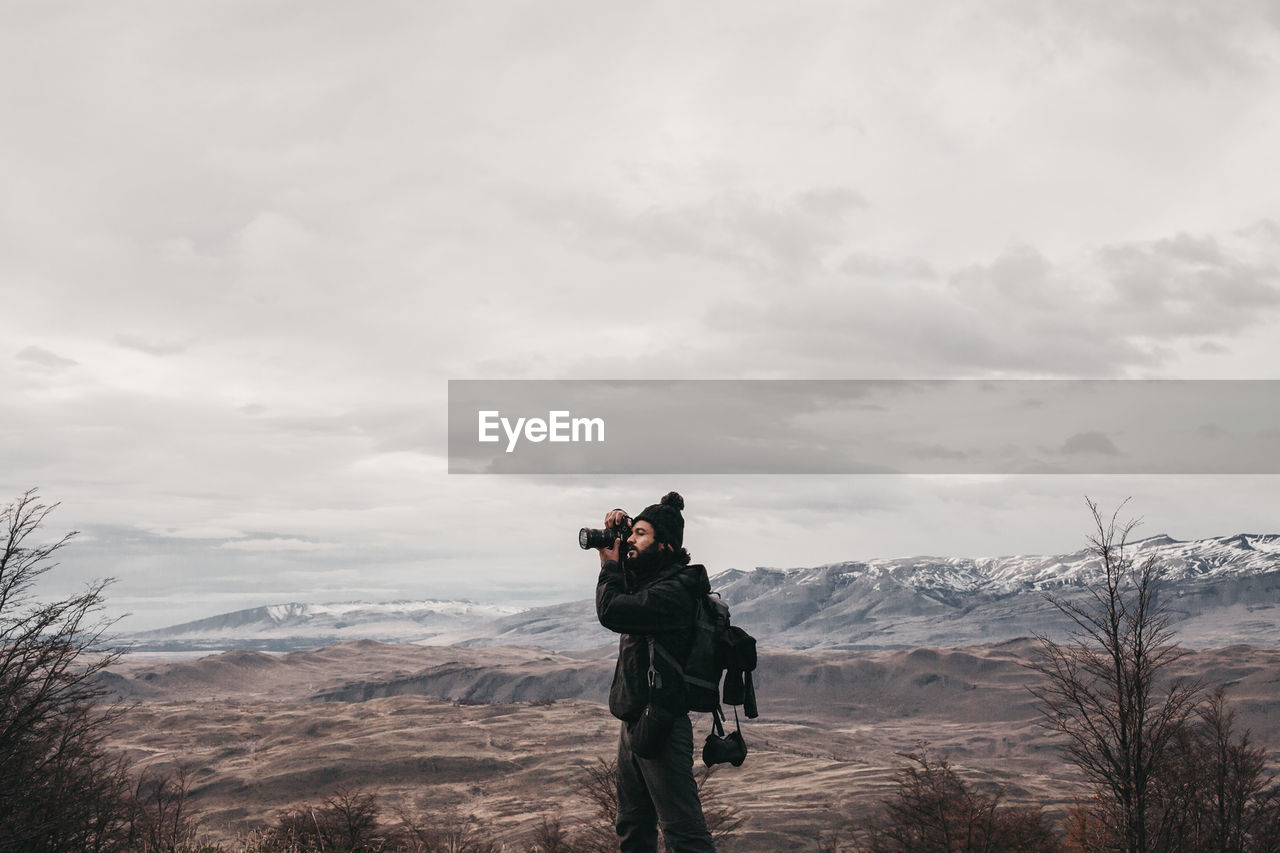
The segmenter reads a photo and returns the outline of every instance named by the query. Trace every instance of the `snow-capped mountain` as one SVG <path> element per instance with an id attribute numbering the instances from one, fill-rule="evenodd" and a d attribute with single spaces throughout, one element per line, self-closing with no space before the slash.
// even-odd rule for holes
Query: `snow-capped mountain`
<path id="1" fill-rule="evenodd" d="M 928 595 L 950 596 L 964 594 L 1006 595 L 1028 590 L 1052 591 L 1097 581 L 1103 577 L 1102 562 L 1091 550 L 1085 549 L 1073 554 L 1058 556 L 1015 556 L 980 558 L 919 557 L 845 562 L 811 568 L 781 571 L 790 583 L 801 585 L 834 581 L 867 584 L 874 589 L 907 588 Z M 1153 557 L 1159 566 L 1161 581 L 1167 585 L 1255 576 L 1280 571 L 1280 534 L 1239 534 L 1234 536 L 1182 542 L 1163 535 L 1128 543 L 1122 554 L 1135 565 Z M 732 569 L 717 576 L 721 584 L 734 585 L 748 583 L 742 579 L 762 573 L 778 573 L 777 569 L 757 569 L 753 574 Z"/>
<path id="2" fill-rule="evenodd" d="M 1088 595 L 1087 586 L 1102 576 L 1101 562 L 1086 549 L 1069 555 L 974 558 L 918 557 L 844 562 L 811 568 L 731 570 L 712 576 L 712 586 L 731 605 L 734 622 L 745 627 L 763 644 L 801 648 L 880 648 L 982 644 L 1041 634 L 1063 637 L 1071 625 L 1046 596 L 1073 601 Z M 585 649 L 612 643 L 617 638 L 597 623 L 592 599 L 524 610 L 452 602 L 281 606 L 248 610 L 139 635 L 149 646 L 199 643 L 201 647 L 295 648 L 357 638 L 466 645 L 536 645 L 556 650 Z M 1280 534 L 1243 534 L 1181 542 L 1163 535 L 1130 543 L 1125 554 L 1137 563 L 1154 556 L 1160 569 L 1160 591 L 1180 643 L 1207 648 L 1242 643 L 1280 647 Z"/>
<path id="3" fill-rule="evenodd" d="M 957 645 L 998 641 L 1041 633 L 1062 637 L 1071 625 L 1046 596 L 1072 600 L 1088 595 L 1086 588 L 1104 575 L 1100 560 L 1088 550 L 1060 556 L 1017 556 L 973 559 L 921 557 L 847 562 L 807 569 L 732 571 L 716 576 L 714 585 L 732 606 L 735 622 L 759 631 L 776 644 L 798 647 Z M 1181 642 L 1199 647 L 1244 642 L 1265 645 L 1280 644 L 1280 535 L 1241 535 L 1183 542 L 1163 535 L 1130 543 L 1124 554 L 1137 564 L 1154 557 L 1160 572 L 1160 592 Z"/>
<path id="4" fill-rule="evenodd" d="M 247 648 L 259 650 L 281 651 L 315 647 L 354 639 L 372 639 L 384 642 L 423 642 L 445 633 L 476 629 L 503 617 L 519 613 L 521 608 L 453 600 L 425 600 L 377 603 L 355 602 L 314 604 L 284 603 L 242 610 L 137 634 L 126 639 L 136 648 L 161 650 Z"/>

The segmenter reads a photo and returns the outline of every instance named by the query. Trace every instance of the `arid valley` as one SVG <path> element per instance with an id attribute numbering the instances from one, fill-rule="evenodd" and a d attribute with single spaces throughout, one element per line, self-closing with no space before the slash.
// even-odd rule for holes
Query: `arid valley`
<path id="1" fill-rule="evenodd" d="M 604 706 L 613 664 L 613 648 L 558 655 L 536 647 L 467 648 L 378 643 L 366 640 L 287 654 L 236 651 L 193 658 L 125 657 L 108 675 L 113 693 L 134 705 L 115 741 L 137 761 L 163 771 L 185 766 L 192 776 L 191 803 L 202 814 L 202 834 L 223 839 L 269 820 L 282 809 L 321 801 L 341 788 L 376 794 L 383 809 L 473 816 L 511 842 L 526 839 L 543 817 L 559 817 L 569 829 L 593 820 L 594 806 L 582 795 L 589 768 L 613 754 L 618 725 Z M 761 717 L 741 722 L 751 752 L 742 768 L 721 766 L 707 784 L 711 799 L 736 808 L 744 819 L 730 850 L 812 850 L 818 833 L 838 831 L 848 839 L 893 784 L 895 775 L 923 741 L 936 755 L 948 755 L 967 782 L 1004 789 L 1006 802 L 1039 803 L 1060 811 L 1080 792 L 1079 779 L 1063 761 L 1056 740 L 1039 725 L 1039 711 L 1028 689 L 1038 676 L 1024 666 L 1036 647 L 1028 640 L 962 648 L 860 651 L 763 649 L 757 677 Z M 1225 685 L 1241 726 L 1280 758 L 1280 649 L 1238 646 L 1190 651 L 1178 669 L 1212 687 Z M 711 726 L 706 714 L 695 716 L 695 739 L 699 744 Z"/>

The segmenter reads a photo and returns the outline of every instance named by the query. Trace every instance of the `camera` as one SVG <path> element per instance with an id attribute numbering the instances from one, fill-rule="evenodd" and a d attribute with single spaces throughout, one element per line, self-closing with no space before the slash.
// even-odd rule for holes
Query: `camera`
<path id="1" fill-rule="evenodd" d="M 702 754 L 704 764 L 709 767 L 719 763 L 729 763 L 736 768 L 744 762 L 748 749 L 739 729 L 722 737 L 712 733 L 707 736 Z"/>
<path id="2" fill-rule="evenodd" d="M 624 543 L 630 536 L 632 531 L 630 518 L 626 518 L 618 527 L 607 529 L 601 529 L 581 528 L 579 532 L 579 545 L 583 550 L 605 548 L 610 548 L 616 539 L 622 539 Z"/>

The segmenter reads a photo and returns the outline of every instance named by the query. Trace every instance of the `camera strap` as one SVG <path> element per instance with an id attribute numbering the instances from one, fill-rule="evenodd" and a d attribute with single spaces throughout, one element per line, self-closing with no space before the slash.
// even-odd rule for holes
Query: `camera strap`
<path id="1" fill-rule="evenodd" d="M 725 737 L 725 729 L 723 724 L 727 722 L 724 716 L 721 708 L 718 706 L 712 710 L 713 720 L 713 731 L 716 736 L 721 738 Z M 740 720 L 739 720 L 736 706 L 733 708 L 735 717 L 735 731 L 740 733 Z"/>

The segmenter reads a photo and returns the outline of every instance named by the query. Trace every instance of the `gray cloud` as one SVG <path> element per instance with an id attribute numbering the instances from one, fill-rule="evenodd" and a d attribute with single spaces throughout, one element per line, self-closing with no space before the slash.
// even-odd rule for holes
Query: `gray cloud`
<path id="1" fill-rule="evenodd" d="M 336 543 L 328 542 L 321 542 L 295 537 L 276 536 L 276 537 L 229 540 L 218 545 L 222 549 L 237 550 L 257 552 L 275 552 L 282 551 L 305 552 L 310 553 L 320 551 L 333 550 L 339 547 Z"/>
<path id="2" fill-rule="evenodd" d="M 1057 452 L 1063 455 L 1086 455 L 1097 454 L 1109 456 L 1115 456 L 1120 455 L 1120 451 L 1110 437 L 1103 432 L 1093 431 L 1087 431 L 1069 436 L 1060 447 Z"/>
<path id="3" fill-rule="evenodd" d="M 1215 440 L 1227 437 L 1231 434 L 1228 430 L 1216 423 L 1206 423 L 1198 426 L 1195 430 L 1195 435 L 1211 440 Z"/>
<path id="4" fill-rule="evenodd" d="M 1111 298 L 1099 306 L 1145 334 L 1178 336 L 1232 334 L 1259 322 L 1259 312 L 1273 310 L 1280 302 L 1280 241 L 1265 238 L 1267 230 L 1255 229 L 1250 254 L 1260 254 L 1257 258 L 1234 256 L 1212 236 L 1195 237 L 1185 234 L 1150 242 L 1104 247 L 1097 252 L 1098 266 L 1112 288 Z"/>
<path id="5" fill-rule="evenodd" d="M 1011 2 L 1003 3 L 1003 11 L 1013 18 L 1031 22 L 1044 37 L 1064 51 L 1080 51 L 1100 41 L 1119 45 L 1136 61 L 1148 64 L 1157 72 L 1197 77 L 1246 74 L 1269 64 L 1280 27 L 1280 11 L 1270 0 L 1251 0 L 1229 5 L 1180 0 L 1151 3 L 1140 0 L 1086 0 L 1067 4 Z"/>
<path id="6" fill-rule="evenodd" d="M 301 590 L 401 589 L 406 596 L 579 590 L 594 572 L 563 551 L 579 524 L 620 501 L 643 506 L 672 486 L 696 492 L 700 554 L 719 568 L 883 555 L 1057 550 L 1091 480 L 772 477 L 603 480 L 450 477 L 443 472 L 447 378 L 769 378 L 1256 375 L 1275 363 L 1275 224 L 1231 232 L 1271 210 L 1277 80 L 1275 3 L 961 0 L 944 14 L 912 4 L 861 6 L 802 2 L 787 16 L 727 2 L 696 10 L 617 4 L 359 6 L 323 1 L 311 7 L 24 6 L 0 32 L 0 92 L 7 118 L 0 211 L 0 276 L 21 294 L 0 312 L 0 338 L 25 355 L 0 363 L 0 394 L 6 402 L 0 473 L 10 495 L 37 483 L 65 504 L 71 526 L 162 532 L 83 543 L 83 569 L 118 574 L 162 625 L 168 608 L 231 609 Z M 1167 481 L 1143 484 L 1146 507 L 1193 532 L 1217 534 L 1241 517 L 1264 529 L 1275 486 L 1241 479 L 1173 489 Z M 215 547 L 247 538 L 341 545 L 313 553 Z"/>
<path id="7" fill-rule="evenodd" d="M 186 351 L 187 347 L 185 343 L 174 341 L 157 341 L 134 335 L 126 334 L 117 334 L 114 339 L 116 343 L 125 348 L 135 350 L 149 355 L 160 356 L 166 356 L 180 354 Z"/>
<path id="8" fill-rule="evenodd" d="M 1280 299 L 1280 243 L 1271 238 L 1269 229 L 1257 228 L 1220 237 L 1177 235 L 1167 239 L 1112 245 L 1064 262 L 1051 261 L 1032 246 L 1016 245 L 988 263 L 968 266 L 952 274 L 943 287 L 931 280 L 900 275 L 869 281 L 826 276 L 772 293 L 757 286 L 749 298 L 713 308 L 704 318 L 707 340 L 736 353 L 743 367 L 757 370 L 765 363 L 810 376 L 888 375 L 922 371 L 936 376 L 1016 369 L 1021 375 L 1114 376 L 1161 370 L 1182 343 L 1203 350 L 1230 350 L 1233 338 L 1274 322 Z"/>
<path id="9" fill-rule="evenodd" d="M 32 345 L 24 348 L 15 354 L 15 359 L 33 365 L 46 370 L 59 371 L 76 366 L 79 362 L 38 346 Z"/>
<path id="10" fill-rule="evenodd" d="M 824 251 L 839 244 L 852 231 L 851 216 L 869 207 L 860 193 L 845 187 L 807 189 L 787 197 L 773 199 L 750 194 L 725 192 L 697 203 L 647 207 L 631 211 L 602 196 L 557 196 L 527 193 L 513 198 L 515 209 L 536 222 L 566 230 L 578 248 L 607 255 L 687 255 L 757 269 L 795 274 L 817 263 Z"/>
<path id="11" fill-rule="evenodd" d="M 935 278 L 937 273 L 932 264 L 921 258 L 901 258 L 881 257 L 865 252 L 854 251 L 845 256 L 837 268 L 840 273 L 855 276 L 896 279 L 906 278 L 927 279 Z"/>

